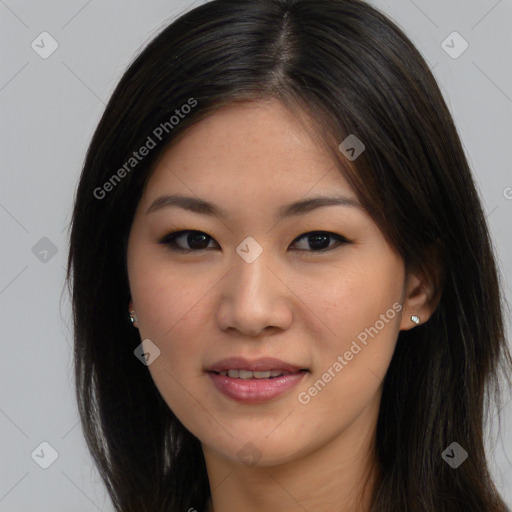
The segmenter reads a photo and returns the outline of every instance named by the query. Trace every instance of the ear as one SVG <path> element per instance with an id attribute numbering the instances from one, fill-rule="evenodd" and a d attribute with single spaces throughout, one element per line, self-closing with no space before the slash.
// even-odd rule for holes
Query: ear
<path id="1" fill-rule="evenodd" d="M 411 317 L 415 316 L 419 318 L 419 323 L 423 324 L 427 322 L 434 312 L 439 302 L 441 296 L 440 283 L 436 276 L 423 273 L 409 273 L 406 278 L 404 288 L 403 313 L 400 326 L 400 330 L 408 330 L 419 325 L 412 321 Z"/>

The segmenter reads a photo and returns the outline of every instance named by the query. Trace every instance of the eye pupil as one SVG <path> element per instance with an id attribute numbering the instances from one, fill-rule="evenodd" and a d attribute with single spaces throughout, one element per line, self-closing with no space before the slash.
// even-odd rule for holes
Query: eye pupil
<path id="1" fill-rule="evenodd" d="M 191 248 L 196 249 L 203 249 L 207 247 L 208 245 L 208 236 L 204 234 L 202 234 L 198 232 L 192 232 L 187 235 L 187 242 Z M 201 240 L 198 245 L 194 242 L 198 240 Z M 200 242 L 202 241 L 203 243 Z"/>
<path id="2" fill-rule="evenodd" d="M 330 236 L 326 234 L 311 234 L 307 236 L 309 237 L 308 238 L 312 248 L 315 249 L 323 249 L 329 246 L 329 240 Z M 310 242 L 313 241 L 312 243 Z"/>

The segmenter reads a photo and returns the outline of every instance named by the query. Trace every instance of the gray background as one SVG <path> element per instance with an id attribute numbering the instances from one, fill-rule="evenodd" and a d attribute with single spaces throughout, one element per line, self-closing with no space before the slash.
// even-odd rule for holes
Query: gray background
<path id="1" fill-rule="evenodd" d="M 72 343 L 69 297 L 63 292 L 67 245 L 67 230 L 74 191 L 88 143 L 106 103 L 120 77 L 138 49 L 158 33 L 171 19 L 199 3 L 174 0 L 89 0 L 48 0 L 44 1 L 0 0 L 1 73 L 0 78 L 0 143 L 1 155 L 0 220 L 2 244 L 0 272 L 0 302 L 2 341 L 0 372 L 0 511 L 109 511 L 113 508 L 84 445 L 73 392 Z M 390 0 L 373 2 L 402 27 L 429 63 L 450 107 L 479 186 L 503 273 L 503 283 L 509 302 L 511 297 L 512 256 L 510 220 L 512 211 L 512 187 L 510 139 L 512 132 L 512 80 L 510 63 L 512 0 Z M 501 437 L 489 436 L 488 455 L 497 486 L 512 505 L 512 400 L 507 396 Z M 46 30 L 58 43 L 58 49 L 45 60 L 30 46 L 34 40 L 47 51 L 51 41 L 37 37 Z M 460 40 L 447 38 L 455 30 L 469 43 L 469 48 L 455 59 L 444 50 L 458 53 L 463 47 Z M 39 464 L 51 462 L 51 449 L 40 443 L 48 442 L 59 455 L 46 470 Z M 488 435 L 497 433 L 495 419 Z"/>

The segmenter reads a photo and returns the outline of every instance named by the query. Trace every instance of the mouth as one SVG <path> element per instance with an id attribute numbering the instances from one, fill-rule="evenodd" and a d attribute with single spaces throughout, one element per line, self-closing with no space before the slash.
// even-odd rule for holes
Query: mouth
<path id="1" fill-rule="evenodd" d="M 205 371 L 220 373 L 228 372 L 226 374 L 233 378 L 265 378 L 276 377 L 280 374 L 285 374 L 296 373 L 300 371 L 308 371 L 308 369 L 303 367 L 274 358 L 268 357 L 264 357 L 253 360 L 248 360 L 242 357 L 230 357 L 219 361 L 208 367 Z M 228 375 L 231 371 L 232 375 Z"/>
<path id="2" fill-rule="evenodd" d="M 237 357 L 222 360 L 209 367 L 206 371 L 215 387 L 219 391 L 226 397 L 237 402 L 249 404 L 256 404 L 266 402 L 277 398 L 298 384 L 309 370 L 274 358 L 262 358 L 251 361 Z"/>
<path id="3" fill-rule="evenodd" d="M 301 369 L 296 372 L 292 372 L 277 370 L 253 371 L 242 369 L 232 369 L 228 370 L 223 370 L 219 372 L 211 372 L 224 376 L 229 376 L 230 378 L 247 380 L 254 379 L 272 379 L 280 377 L 284 375 L 291 375 L 296 373 L 309 371 L 305 369 Z"/>

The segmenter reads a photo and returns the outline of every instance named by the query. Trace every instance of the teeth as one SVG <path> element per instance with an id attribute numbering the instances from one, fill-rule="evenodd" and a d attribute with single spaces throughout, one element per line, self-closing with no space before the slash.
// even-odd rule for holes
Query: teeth
<path id="1" fill-rule="evenodd" d="M 254 371 L 253 374 L 255 378 L 269 378 L 271 375 L 271 371 Z"/>
<path id="2" fill-rule="evenodd" d="M 239 378 L 245 380 L 256 378 L 257 379 L 266 379 L 283 375 L 291 373 L 287 371 L 272 370 L 262 371 L 252 371 L 241 369 L 232 369 L 228 370 L 223 370 L 218 373 L 223 376 L 228 376 L 231 378 Z"/>

